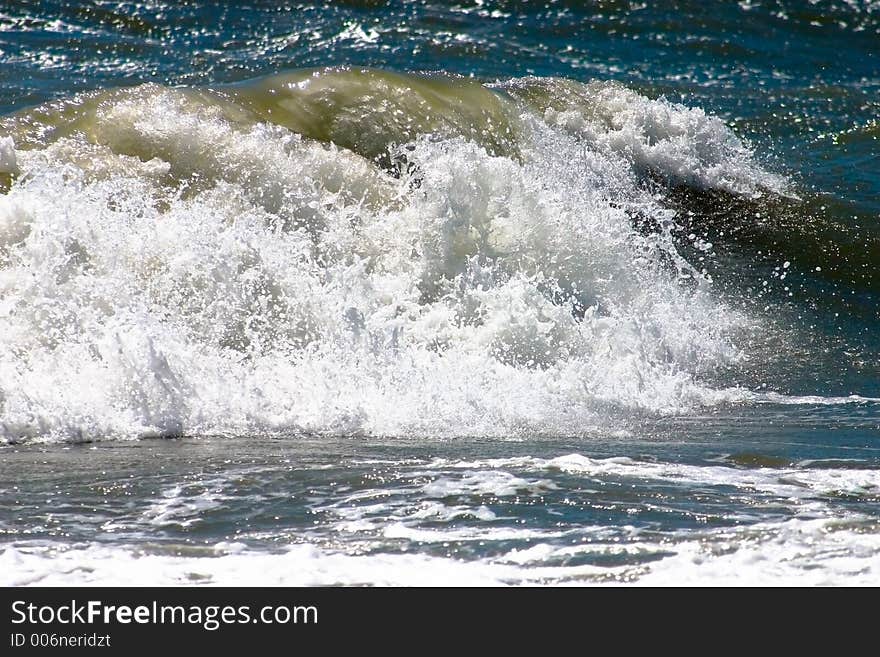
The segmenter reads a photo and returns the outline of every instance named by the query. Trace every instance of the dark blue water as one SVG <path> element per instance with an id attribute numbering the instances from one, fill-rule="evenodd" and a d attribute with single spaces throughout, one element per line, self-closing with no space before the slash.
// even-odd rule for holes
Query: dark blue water
<path id="1" fill-rule="evenodd" d="M 0 321 L 11 321 L 16 303 L 42 310 L 44 333 L 10 330 L 0 376 L 0 563 L 7 582 L 387 584 L 563 582 L 880 584 L 880 213 L 880 5 L 875 2 L 404 2 L 368 0 L 327 3 L 231 2 L 18 2 L 0 2 L 0 114 L 8 115 L 87 92 L 149 83 L 221 93 L 250 88 L 253 79 L 311 67 L 340 66 L 464 76 L 489 85 L 527 76 L 616 81 L 650 99 L 661 98 L 715 115 L 743 141 L 763 170 L 788 180 L 787 192 L 755 196 L 644 174 L 637 183 L 677 213 L 670 240 L 677 252 L 713 277 L 712 298 L 755 319 L 759 328 L 731 339 L 746 357 L 686 370 L 702 389 L 750 391 L 668 406 L 659 401 L 631 402 L 627 373 L 599 396 L 601 421 L 585 424 L 574 401 L 568 425 L 562 408 L 522 393 L 530 386 L 551 390 L 572 388 L 564 363 L 537 363 L 501 350 L 457 380 L 439 364 L 419 372 L 419 380 L 365 357 L 356 364 L 415 393 L 385 407 L 355 398 L 362 387 L 351 370 L 314 369 L 311 379 L 280 369 L 256 383 L 228 374 L 228 397 L 180 375 L 213 359 L 215 342 L 238 363 L 284 360 L 272 320 L 227 330 L 227 316 L 254 312 L 231 286 L 202 305 L 192 300 L 210 283 L 164 290 L 146 274 L 134 278 L 156 305 L 132 310 L 147 325 L 174 326 L 180 308 L 193 361 L 162 344 L 158 327 L 141 351 L 118 338 L 127 377 L 103 389 L 81 353 L 100 353 L 93 362 L 112 361 L 101 339 L 79 350 L 78 334 L 93 331 L 91 314 L 71 328 L 62 320 L 88 307 L 104 288 L 66 285 L 67 266 L 91 248 L 81 231 L 54 250 L 41 241 L 15 252 L 11 246 L 53 231 L 46 227 L 19 238 L 16 210 L 0 209 Z M 88 178 L 70 185 L 37 175 L 41 165 L 19 155 L 31 172 L 0 186 L 49 228 L 61 211 L 39 203 L 41 189 L 87 199 L 63 212 L 95 212 L 95 233 L 103 231 L 105 213 L 141 217 L 136 192 L 109 193 Z M 119 137 L 119 154 L 170 161 L 173 191 L 156 202 L 157 212 L 202 191 L 199 173 L 179 173 L 175 159 L 206 158 L 203 150 L 135 147 Z M 21 353 L 53 354 L 55 369 L 79 369 L 97 399 L 141 379 L 161 392 L 131 384 L 131 406 L 109 400 L 107 419 L 63 383 L 43 384 L 53 369 Z M 234 171 L 216 185 L 232 207 L 241 200 L 227 187 L 244 179 L 248 188 L 271 184 L 219 154 L 210 166 Z M 301 393 L 283 392 L 285 376 L 318 408 L 309 422 L 285 420 Z M 431 190 L 431 170 L 445 151 L 432 151 L 410 188 Z M 366 331 L 372 326 L 368 310 L 344 307 L 345 321 Z M 52 282 L 25 289 L 14 276 L 50 271 Z M 339 129 L 329 140 L 357 152 L 365 146 Z M 614 314 L 614 300 L 597 287 L 597 311 Z M 613 279 L 596 253 L 587 252 L 600 280 Z M 438 389 L 462 388 L 462 402 L 423 383 L 435 376 Z M 594 298 L 581 296 L 570 303 L 578 320 Z M 249 247 L 268 263 L 270 250 L 250 237 Z M 644 358 L 662 371 L 665 346 Z M 464 215 L 476 208 L 455 197 L 448 205 Z M 454 417 L 433 425 L 435 408 L 448 408 Z M 537 383 L 520 384 L 516 372 L 531 368 Z M 489 404 L 479 382 L 484 375 L 495 399 Z M 493 379 L 495 362 L 516 368 Z M 427 349 L 443 353 L 445 333 Z M 150 254 L 113 241 L 122 253 Z M 199 241 L 194 228 L 174 239 Z M 233 224 L 252 215 L 230 210 Z M 704 253 L 691 234 L 713 245 Z M 299 324 L 294 312 L 277 324 Z M 486 429 L 507 419 L 511 429 Z M 549 187 L 562 173 L 540 178 Z M 278 184 L 300 190 L 289 176 Z M 40 270 L 41 259 L 60 263 Z"/>

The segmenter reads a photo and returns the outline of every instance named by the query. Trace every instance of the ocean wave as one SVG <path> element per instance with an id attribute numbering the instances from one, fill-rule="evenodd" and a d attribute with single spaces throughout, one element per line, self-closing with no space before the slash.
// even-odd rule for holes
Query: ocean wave
<path id="1" fill-rule="evenodd" d="M 0 163 L 10 180 L 0 202 L 0 434 L 6 442 L 219 433 L 306 432 L 322 434 L 455 435 L 582 434 L 632 413 L 680 413 L 733 398 L 704 382 L 717 368 L 738 363 L 755 320 L 721 300 L 701 266 L 681 254 L 672 235 L 677 216 L 656 192 L 657 180 L 748 197 L 785 192 L 785 179 L 762 168 L 753 153 L 719 120 L 695 109 L 647 98 L 617 85 L 531 78 L 484 86 L 468 79 L 403 75 L 371 70 L 327 69 L 286 74 L 212 90 L 145 86 L 86 94 L 3 118 Z"/>

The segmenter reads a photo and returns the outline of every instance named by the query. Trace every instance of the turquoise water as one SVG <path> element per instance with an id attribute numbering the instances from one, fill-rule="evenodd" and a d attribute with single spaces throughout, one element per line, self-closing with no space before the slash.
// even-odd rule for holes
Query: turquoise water
<path id="1" fill-rule="evenodd" d="M 880 579 L 880 224 L 880 5 L 870 2 L 623 3 L 383 2 L 318 3 L 0 2 L 0 569 L 6 583 L 479 584 L 519 583 L 876 584 Z"/>

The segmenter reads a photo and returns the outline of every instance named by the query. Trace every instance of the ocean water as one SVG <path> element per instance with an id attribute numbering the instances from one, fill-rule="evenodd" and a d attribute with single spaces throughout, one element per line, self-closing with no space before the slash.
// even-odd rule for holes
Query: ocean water
<path id="1" fill-rule="evenodd" d="M 869 1 L 700 3 L 347 1 L 330 3 L 91 2 L 19 0 L 0 3 L 0 580 L 5 584 L 493 585 L 506 584 L 880 584 L 880 3 Z"/>

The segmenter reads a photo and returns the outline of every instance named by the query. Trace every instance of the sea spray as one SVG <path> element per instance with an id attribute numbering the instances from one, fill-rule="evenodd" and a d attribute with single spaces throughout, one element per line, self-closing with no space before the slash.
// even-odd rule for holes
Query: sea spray
<path id="1" fill-rule="evenodd" d="M 484 88 L 475 83 L 332 69 L 213 91 L 169 89 L 153 85 L 89 95 L 6 119 L 3 127 L 28 147 L 7 157 L 22 173 L 0 201 L 3 297 L 0 372 L 2 438 L 71 440 L 196 433 L 305 432 L 324 434 L 462 435 L 577 434 L 619 424 L 633 413 L 670 413 L 743 396 L 744 391 L 714 389 L 702 377 L 745 356 L 737 338 L 749 330 L 750 319 L 718 300 L 707 277 L 678 251 L 670 233 L 676 218 L 652 189 L 651 171 L 689 183 L 752 194 L 781 185 L 720 122 L 695 110 L 647 98 L 615 86 L 528 79 Z M 522 91 L 531 88 L 562 94 L 573 108 L 562 112 Z M 329 96 L 336 114 L 319 125 L 316 110 Z M 411 118 L 404 113 L 410 89 L 421 90 Z M 255 108 L 257 92 L 267 86 L 275 90 Z M 284 113 L 270 111 L 282 88 Z M 323 84 L 317 98 L 303 81 Z M 652 229 L 638 229 L 636 215 Z"/>

